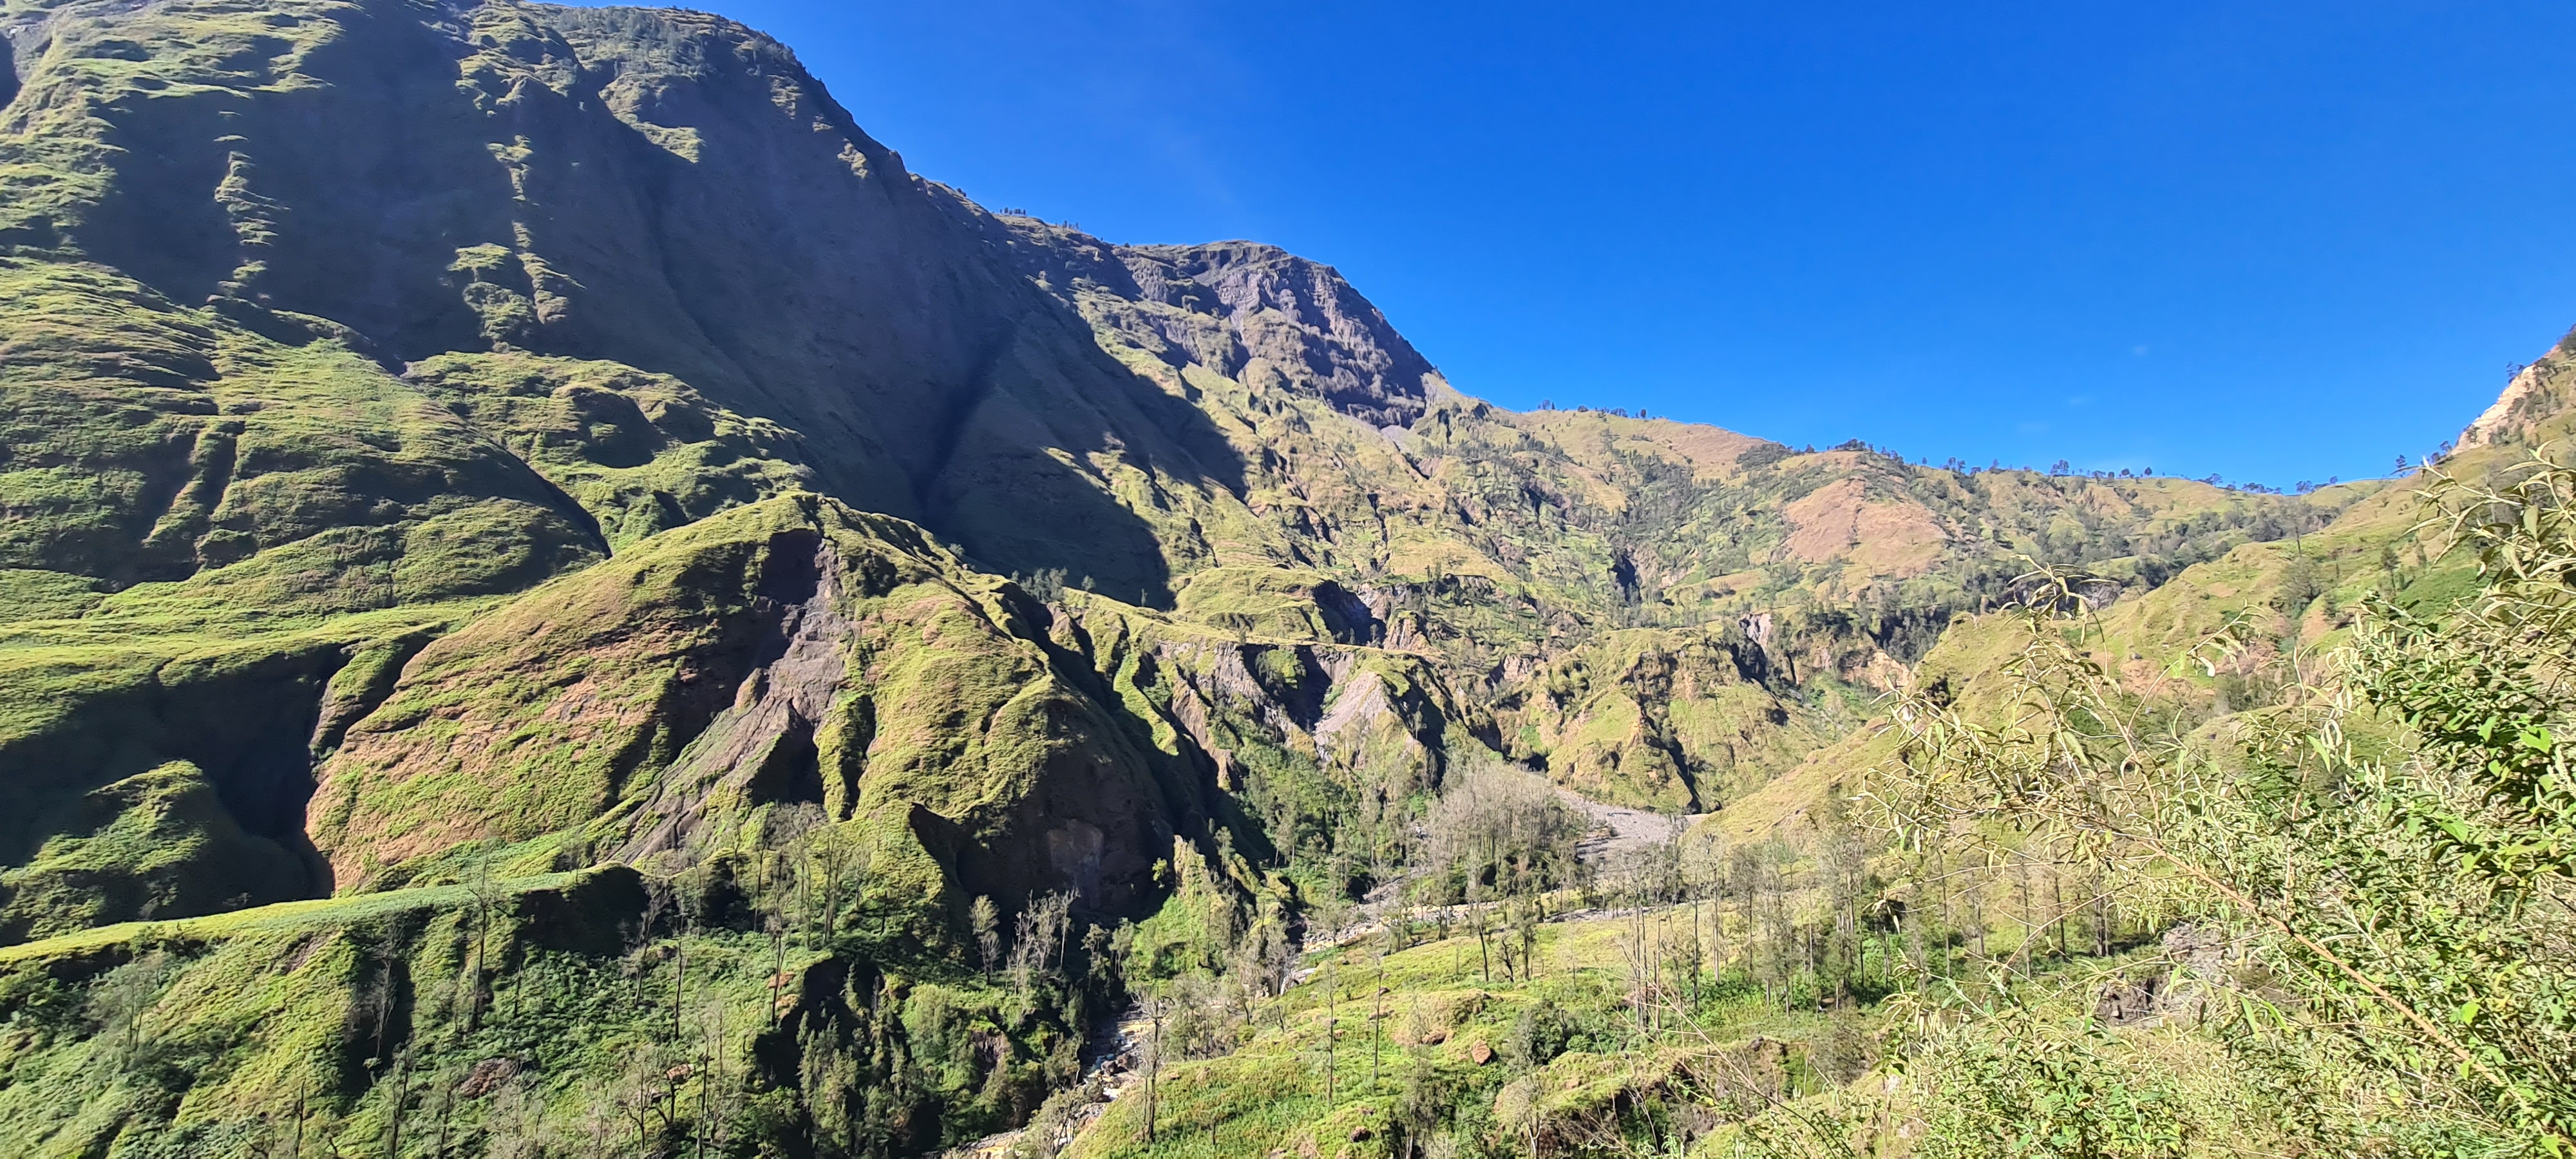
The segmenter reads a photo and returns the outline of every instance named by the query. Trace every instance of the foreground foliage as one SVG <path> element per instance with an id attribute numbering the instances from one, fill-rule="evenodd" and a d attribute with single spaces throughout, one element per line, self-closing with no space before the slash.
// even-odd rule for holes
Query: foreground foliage
<path id="1" fill-rule="evenodd" d="M 2276 706 L 2189 728 L 2128 693 L 2079 647 L 2091 620 L 2078 579 L 2036 574 L 2019 612 L 2026 645 L 2006 669 L 2011 692 L 1982 718 L 1923 694 L 1898 705 L 1906 747 L 1875 798 L 1910 847 L 2005 852 L 2043 845 L 2098 875 L 2106 898 L 2222 936 L 2228 951 L 2192 980 L 2239 1056 L 2267 1058 L 2296 1085 L 2279 1103 L 2303 1134 L 2334 1150 L 2465 1148 L 2482 1153 L 2568 1153 L 2576 1130 L 2576 918 L 2567 852 L 2576 846 L 2576 784 L 2568 780 L 2575 672 L 2576 466 L 2541 454 L 2489 481 L 2443 479 L 2429 493 L 2435 527 L 2480 564 L 2480 590 L 2447 615 L 2409 613 L 2383 601 L 2368 606 L 2352 639 Z M 2241 619 L 2202 658 L 2212 668 L 2259 642 Z M 2300 1097 L 2333 1080 L 2359 1084 L 2340 1098 Z M 1972 1105 L 1999 1095 L 1971 1081 L 1954 1087 Z"/>

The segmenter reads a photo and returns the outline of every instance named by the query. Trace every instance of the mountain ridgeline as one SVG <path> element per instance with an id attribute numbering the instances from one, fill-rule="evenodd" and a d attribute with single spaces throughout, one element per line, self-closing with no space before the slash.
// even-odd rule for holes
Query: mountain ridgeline
<path id="1" fill-rule="evenodd" d="M 1939 470 L 1859 445 L 1807 452 L 1709 427 L 1588 410 L 1512 413 L 1460 392 L 1334 269 L 1252 242 L 1130 247 L 982 206 L 904 168 L 774 40 L 697 12 L 418 0 L 6 0 L 0 124 L 0 752 L 1 1134 L 64 1154 L 251 1153 L 294 1120 L 357 1142 L 404 1133 L 406 1075 L 457 1065 L 441 1091 L 523 1091 L 540 1119 L 587 1075 L 617 1081 L 616 1043 L 694 1041 L 689 1066 L 745 1068 L 738 1144 L 768 1130 L 808 1153 L 916 1153 L 1014 1125 L 1071 1078 L 1109 981 L 990 986 L 1000 936 L 1148 975 L 1295 938 L 1309 912 L 1380 885 L 1418 802 L 1465 768 L 1520 765 L 1598 802 L 1724 817 L 1848 751 L 1873 704 L 2036 563 L 2084 568 L 2149 617 L 2290 542 L 2394 510 L 2378 483 L 2285 497 L 2182 480 Z M 2556 413 L 2553 355 L 2472 431 L 2494 444 Z M 606 1011 L 611 991 L 679 953 L 668 994 Z M 1117 946 L 1067 931 L 1135 921 Z M 112 1005 L 145 981 L 158 1006 Z"/>

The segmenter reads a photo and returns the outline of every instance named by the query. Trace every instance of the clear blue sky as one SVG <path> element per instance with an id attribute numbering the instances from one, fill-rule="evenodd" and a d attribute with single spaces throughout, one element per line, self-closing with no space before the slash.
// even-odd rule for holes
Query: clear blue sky
<path id="1" fill-rule="evenodd" d="M 2277 484 L 2380 473 L 2453 433 L 2576 320 L 2576 71 L 2576 4 L 2476 2 L 1607 3 L 1090 0 L 911 3 L 695 0 L 786 40 L 875 137 L 989 207 L 1018 207 L 1123 242 L 1261 239 L 1337 266 L 1463 390 L 1511 406 L 1626 406 L 1801 444 L 1861 438 L 1913 456 L 2207 474 Z"/>

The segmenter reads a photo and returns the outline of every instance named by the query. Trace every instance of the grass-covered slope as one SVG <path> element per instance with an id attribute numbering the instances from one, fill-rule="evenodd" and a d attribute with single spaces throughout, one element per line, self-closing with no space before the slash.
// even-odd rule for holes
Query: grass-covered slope
<path id="1" fill-rule="evenodd" d="M 843 862 L 828 903 L 818 879 L 801 905 L 785 901 L 791 862 L 728 860 L 674 883 L 618 868 L 397 890 L 182 921 L 111 927 L 1 951 L 0 1136 L 25 1155 L 529 1154 L 684 1149 L 693 1136 L 713 1153 L 920 1153 L 1014 1123 L 1077 1066 L 1083 996 L 1052 976 L 1014 993 L 991 974 L 907 949 L 886 915 L 856 903 L 845 890 L 868 871 Z M 836 847 L 809 837 L 801 866 Z"/>
<path id="2" fill-rule="evenodd" d="M 245 847 L 193 764 L 166 763 L 84 796 L 78 821 L 12 876 L 14 912 L 34 915 L 0 965 L 0 1063 L 19 1096 L 0 1100 L 8 1135 L 59 1153 L 267 1154 L 296 1135 L 391 1147 L 408 1106 L 414 1141 L 648 1137 L 908 1153 L 1011 1125 L 1070 1074 L 1082 1025 L 1115 973 L 1069 969 L 1065 955 L 1105 956 L 1073 931 L 1175 902 L 1134 941 L 1148 964 L 1222 960 L 1239 911 L 1278 913 L 1306 889 L 1335 890 L 1329 853 L 1354 813 L 1417 792 L 1478 741 L 1422 659 L 1316 636 L 1208 628 L 1074 591 L 1042 603 L 1009 581 L 971 572 L 912 525 L 796 491 L 653 536 L 615 558 L 385 645 L 326 643 L 365 618 L 325 618 L 310 644 L 338 674 L 307 690 L 329 741 L 305 823 L 341 899 L 240 907 L 308 892 L 312 845 Z M 997 984 L 1003 963 L 976 931 L 997 900 L 1002 914 L 1064 913 L 1040 990 Z M 614 1128 L 642 1084 L 697 1107 Z M 543 876 L 603 862 L 642 865 L 582 886 Z M 101 857 L 159 894 L 102 888 Z M 265 873 L 289 879 L 262 895 L 211 897 Z"/>
<path id="3" fill-rule="evenodd" d="M 453 353 L 522 351 L 673 376 L 714 407 L 806 436 L 802 463 L 820 487 L 863 507 L 929 521 L 980 556 L 1017 569 L 1077 565 L 1121 596 L 1163 598 L 1169 529 L 1123 500 L 1136 487 L 1225 495 L 1232 465 L 1188 406 L 1138 382 L 1097 351 L 1083 327 L 973 235 L 950 195 L 909 175 L 772 40 L 701 14 L 502 5 L 279 2 L 15 5 L 7 13 L 19 82 L 0 149 L 13 174 L 8 244 L 27 258 L 109 265 L 169 302 L 275 335 L 329 333 L 392 368 Z M 451 366 L 432 371 L 469 390 L 493 386 Z M 634 451 L 612 436 L 598 449 L 614 460 Z"/>
<path id="4" fill-rule="evenodd" d="M 97 920 L 200 912 L 314 892 L 301 809 L 335 676 L 361 654 L 381 663 L 488 598 L 601 559 L 608 550 L 585 511 L 456 413 L 334 340 L 291 334 L 284 343 L 172 303 L 111 270 L 65 262 L 8 259 L 0 401 L 10 432 L 0 471 L 8 622 L 0 646 L 0 757 L 11 805 L 0 857 L 0 921 L 14 937 Z"/>
<path id="5" fill-rule="evenodd" d="M 1010 582 L 970 572 L 910 525 L 801 492 L 742 507 L 653 538 L 610 561 L 543 586 L 424 646 L 346 729 L 320 772 L 307 826 L 345 890 L 407 882 L 449 850 L 497 842 L 575 866 L 600 857 L 689 865 L 725 849 L 758 847 L 782 814 L 838 823 L 861 817 L 902 831 L 948 874 L 942 905 L 1072 888 L 1092 912 L 1121 913 L 1157 890 L 1150 872 L 1180 834 L 1199 841 L 1218 829 L 1248 849 L 1292 838 L 1298 793 L 1409 792 L 1435 781 L 1445 752 L 1477 746 L 1435 673 L 1416 657 L 1322 639 L 1208 630 L 1093 596 L 1065 593 L 1044 604 Z M 1329 821 L 1329 800 L 1305 808 Z"/>

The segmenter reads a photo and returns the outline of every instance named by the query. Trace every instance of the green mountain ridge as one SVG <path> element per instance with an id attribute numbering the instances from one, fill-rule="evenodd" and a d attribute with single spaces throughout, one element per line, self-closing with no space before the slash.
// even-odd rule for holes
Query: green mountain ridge
<path id="1" fill-rule="evenodd" d="M 0 162 L 0 907 L 0 1004 L 21 1020 L 0 1049 L 0 1134 L 63 1155 L 250 1146 L 260 1103 L 311 1090 L 353 1141 L 402 1116 L 383 1091 L 397 1030 L 328 1043 L 316 1028 L 472 1008 L 430 1054 L 616 1068 L 556 1044 L 588 979 L 665 950 L 550 938 L 540 903 L 495 917 L 489 881 L 641 870 L 626 938 L 710 955 L 701 981 L 741 1018 L 699 1054 L 768 1068 L 770 1129 L 912 1154 L 1025 1120 L 1110 996 L 1068 980 L 1014 998 L 994 990 L 974 903 L 1024 916 L 1058 893 L 1084 924 L 1136 919 L 1139 970 L 1173 970 L 1293 939 L 1308 913 L 1382 885 L 1415 805 L 1459 769 L 1518 763 L 1595 800 L 1683 813 L 1786 815 L 1847 765 L 1875 697 L 1961 650 L 2034 560 L 2101 576 L 2126 643 L 2173 645 L 2226 607 L 2307 592 L 2285 613 L 2333 631 L 2335 593 L 2439 581 L 2435 562 L 2380 568 L 2404 483 L 2277 496 L 2181 480 L 1938 470 L 1856 445 L 1808 453 L 1717 428 L 1587 410 L 1511 413 L 1459 391 L 1333 269 L 1254 242 L 1132 247 L 980 206 L 907 170 L 773 40 L 703 13 L 446 0 L 5 0 Z M 290 995 L 265 1012 L 171 1013 L 165 1060 L 220 1099 L 101 1086 L 112 1054 L 65 1029 L 86 988 L 149 964 L 157 984 Z M 2468 461 L 2547 436 L 2567 394 L 2564 351 L 2537 362 L 2460 441 Z M 288 931 L 222 916 L 330 896 L 354 916 Z M 854 1068 L 893 1101 L 826 1107 L 814 1067 Z M 2288 578 L 2323 540 L 2353 573 Z M 444 899 L 366 909 L 372 894 Z"/>

